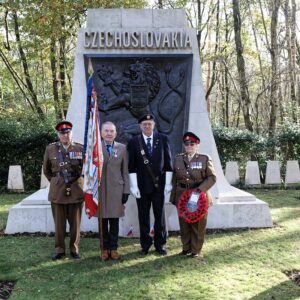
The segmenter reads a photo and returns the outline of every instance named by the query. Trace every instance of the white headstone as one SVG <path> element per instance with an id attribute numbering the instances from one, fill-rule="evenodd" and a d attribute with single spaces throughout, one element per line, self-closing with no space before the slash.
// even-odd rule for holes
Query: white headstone
<path id="1" fill-rule="evenodd" d="M 247 187 L 254 186 L 259 186 L 261 185 L 260 174 L 258 163 L 257 161 L 248 161 L 246 165 L 245 184 L 245 186 L 249 186 Z"/>
<path id="2" fill-rule="evenodd" d="M 43 189 L 48 187 L 50 182 L 48 180 L 44 174 L 43 169 L 43 168 L 42 166 L 41 173 L 41 178 L 40 185 L 40 189 Z"/>
<path id="3" fill-rule="evenodd" d="M 240 181 L 240 179 L 238 163 L 234 161 L 228 161 L 230 162 L 226 162 L 225 172 L 225 176 L 228 182 L 233 185 L 237 185 Z"/>
<path id="4" fill-rule="evenodd" d="M 285 181 L 285 185 L 287 185 L 300 184 L 300 175 L 299 164 L 297 160 L 292 160 L 294 161 L 287 161 L 286 170 Z"/>
<path id="5" fill-rule="evenodd" d="M 279 185 L 281 184 L 280 167 L 279 162 L 277 161 L 267 161 L 266 175 L 265 182 L 266 185 Z"/>
<path id="6" fill-rule="evenodd" d="M 72 96 L 67 115 L 67 119 L 73 123 L 73 137 L 75 141 L 82 143 L 84 139 L 85 119 L 87 87 L 87 78 L 86 63 L 88 57 L 139 57 L 155 56 L 160 57 L 169 55 L 181 57 L 188 56 L 192 58 L 190 98 L 188 116 L 189 120 L 187 129 L 198 135 L 201 140 L 200 152 L 208 154 L 212 157 L 217 175 L 217 182 L 211 190 L 214 198 L 214 204 L 209 210 L 207 228 L 257 227 L 269 227 L 273 225 L 268 205 L 249 193 L 235 188 L 228 183 L 223 172 L 213 135 L 207 111 L 202 76 L 196 30 L 188 27 L 188 21 L 184 10 L 178 9 L 149 10 L 133 9 L 89 9 L 87 15 L 87 27 L 79 29 L 74 69 L 74 74 L 72 88 Z M 120 235 L 125 236 L 133 229 L 134 235 L 139 235 L 136 201 L 131 196 L 126 205 L 125 217 L 120 220 Z M 166 217 L 168 230 L 179 230 L 177 213 L 175 207 L 166 202 Z M 98 225 L 94 218 L 91 220 L 83 219 L 81 229 L 93 228 L 92 231 L 98 231 Z M 125 46 L 128 42 L 128 36 L 131 36 L 132 45 Z M 148 39 L 148 47 L 145 43 L 143 38 Z M 46 192 L 43 198 L 47 198 Z M 22 226 L 18 230 L 23 231 Z"/>
<path id="7" fill-rule="evenodd" d="M 24 185 L 22 172 L 21 167 L 20 165 L 11 165 L 13 166 L 9 166 L 8 180 L 7 189 L 14 192 L 24 192 Z"/>

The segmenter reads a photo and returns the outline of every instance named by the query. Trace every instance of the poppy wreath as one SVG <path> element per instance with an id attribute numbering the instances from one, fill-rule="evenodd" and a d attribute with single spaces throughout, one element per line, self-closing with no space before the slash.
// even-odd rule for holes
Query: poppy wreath
<path id="1" fill-rule="evenodd" d="M 206 196 L 204 192 L 201 191 L 198 189 L 189 189 L 182 193 L 180 197 L 177 205 L 178 213 L 179 217 L 188 223 L 194 223 L 198 221 L 203 217 L 206 215 L 208 208 L 208 201 Z M 192 192 L 199 192 L 200 191 L 200 192 L 197 204 L 197 208 L 196 211 L 192 212 L 189 211 L 187 205 L 190 198 Z"/>

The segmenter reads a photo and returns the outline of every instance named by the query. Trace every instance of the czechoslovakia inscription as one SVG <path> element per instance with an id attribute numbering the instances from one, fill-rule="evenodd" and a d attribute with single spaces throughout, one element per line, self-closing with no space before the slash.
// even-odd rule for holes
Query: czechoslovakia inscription
<path id="1" fill-rule="evenodd" d="M 191 39 L 188 33 L 181 31 L 156 32 L 154 31 L 100 31 L 84 30 L 84 47 L 87 48 L 147 48 L 158 49 L 169 48 L 173 49 L 186 48 L 191 48 Z"/>

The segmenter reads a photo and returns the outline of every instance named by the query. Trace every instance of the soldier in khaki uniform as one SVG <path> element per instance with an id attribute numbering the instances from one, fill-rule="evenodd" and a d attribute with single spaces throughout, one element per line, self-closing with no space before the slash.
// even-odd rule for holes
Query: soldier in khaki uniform
<path id="1" fill-rule="evenodd" d="M 189 189 L 197 188 L 206 194 L 210 206 L 212 203 L 212 198 L 209 189 L 213 186 L 216 181 L 216 175 L 211 158 L 209 156 L 197 153 L 198 144 L 200 143 L 200 139 L 192 132 L 186 132 L 183 137 L 185 152 L 176 156 L 175 160 L 173 178 L 173 187 L 170 200 L 176 206 L 182 193 Z M 179 218 L 180 229 L 181 233 L 182 249 L 181 255 L 187 255 L 191 253 L 192 257 L 198 257 L 203 246 L 207 220 L 207 214 L 195 223 L 186 223 L 183 219 Z"/>
<path id="2" fill-rule="evenodd" d="M 72 141 L 72 123 L 65 121 L 57 123 L 56 128 L 60 142 L 53 143 L 47 146 L 44 156 L 43 169 L 45 175 L 50 182 L 50 187 L 48 199 L 51 203 L 52 212 L 55 225 L 55 253 L 52 258 L 53 260 L 62 259 L 65 255 L 65 243 L 66 221 L 68 221 L 70 228 L 70 255 L 75 259 L 79 259 L 80 225 L 83 200 L 82 179 L 83 153 L 83 149 L 82 145 Z"/>

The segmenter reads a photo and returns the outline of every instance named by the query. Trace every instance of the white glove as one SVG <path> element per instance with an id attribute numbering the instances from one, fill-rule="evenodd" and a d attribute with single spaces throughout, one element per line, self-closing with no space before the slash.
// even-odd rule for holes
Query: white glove
<path id="1" fill-rule="evenodd" d="M 132 195 L 136 198 L 141 198 L 140 192 L 138 187 L 137 180 L 137 174 L 135 173 L 130 173 L 129 175 L 130 187 L 130 191 Z"/>
<path id="2" fill-rule="evenodd" d="M 171 172 L 166 172 L 166 180 L 164 192 L 165 197 L 169 194 L 171 193 L 172 189 L 172 177 L 173 173 Z"/>

